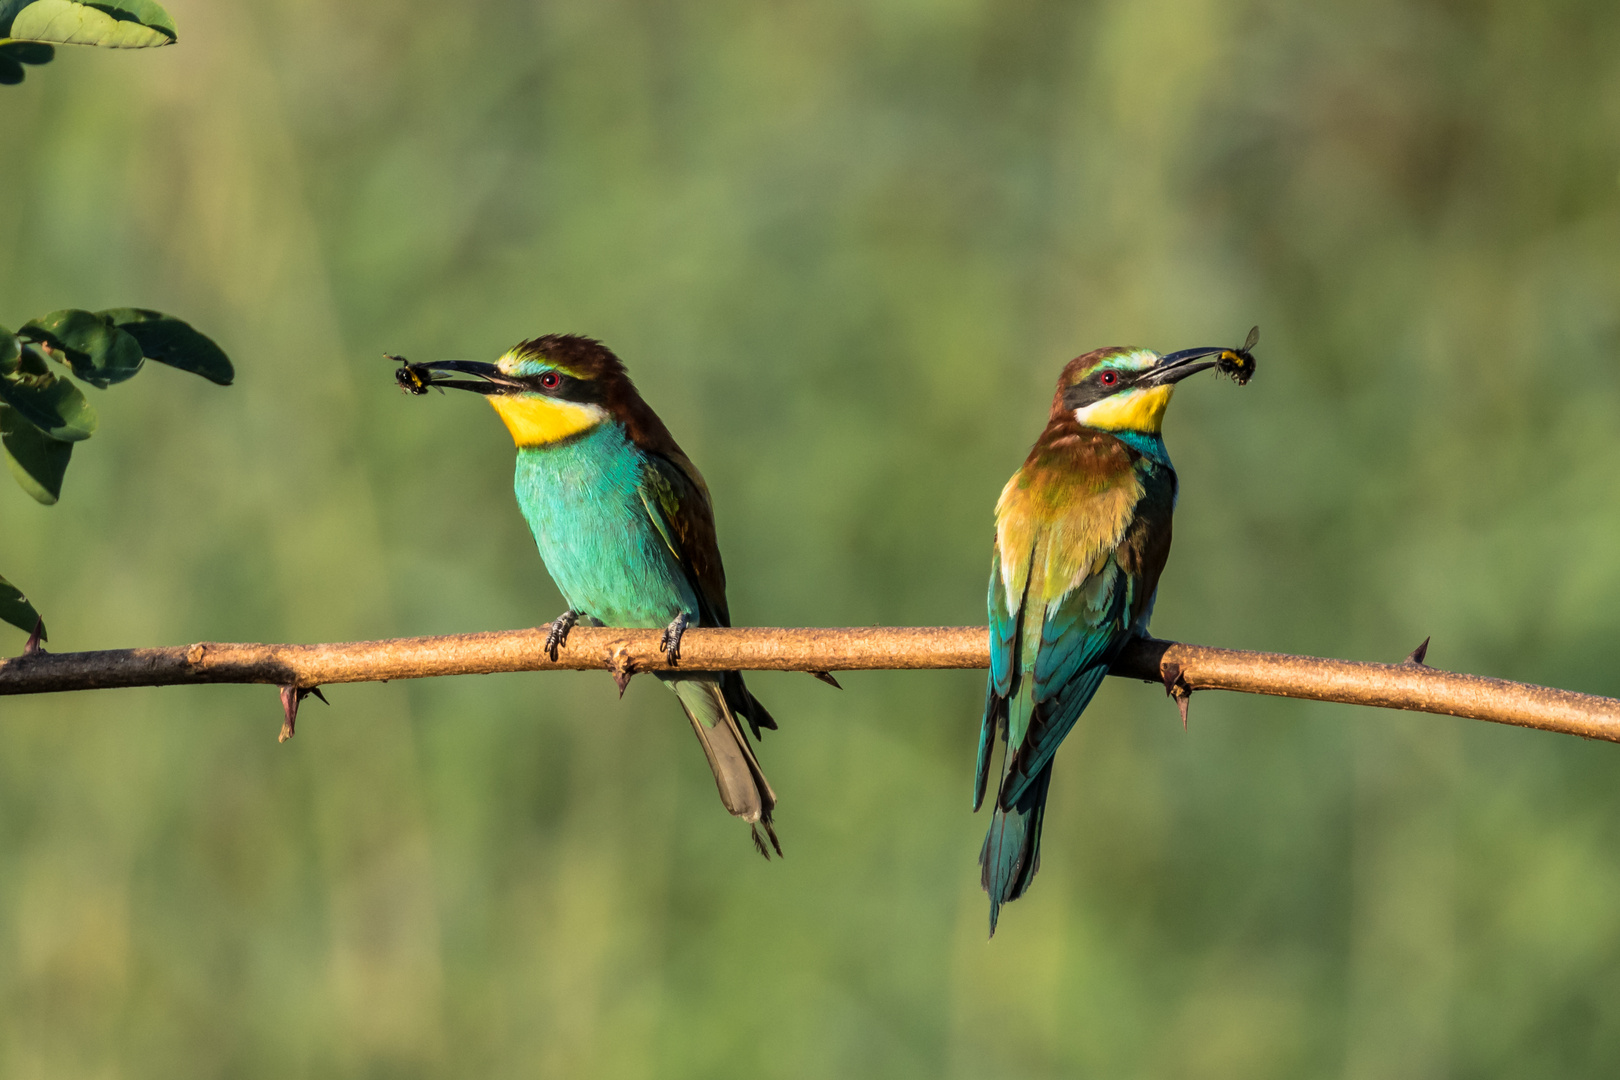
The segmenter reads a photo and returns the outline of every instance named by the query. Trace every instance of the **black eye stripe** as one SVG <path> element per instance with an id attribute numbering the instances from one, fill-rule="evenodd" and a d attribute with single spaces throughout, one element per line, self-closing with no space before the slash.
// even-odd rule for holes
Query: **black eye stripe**
<path id="1" fill-rule="evenodd" d="M 531 389 L 553 396 L 564 396 L 578 381 L 560 372 L 554 371 L 544 371 L 536 375 L 530 376 L 526 379 Z"/>
<path id="2" fill-rule="evenodd" d="M 1134 385 L 1138 376 L 1134 373 L 1112 368 L 1105 368 L 1090 375 L 1065 390 L 1063 396 L 1064 407 L 1071 410 L 1085 407 L 1112 396 Z M 1110 376 L 1114 377 L 1112 383 L 1105 381 Z"/>

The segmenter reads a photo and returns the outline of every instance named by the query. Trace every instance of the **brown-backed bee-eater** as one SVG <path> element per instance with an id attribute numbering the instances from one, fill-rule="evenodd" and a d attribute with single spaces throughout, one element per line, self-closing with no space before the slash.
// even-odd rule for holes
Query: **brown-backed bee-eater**
<path id="1" fill-rule="evenodd" d="M 515 494 L 548 570 L 569 606 L 552 624 L 547 645 L 554 658 L 574 624 L 666 628 L 661 645 L 673 664 L 679 660 L 681 636 L 687 627 L 731 625 L 708 487 L 699 472 L 631 382 L 621 361 L 600 342 L 579 336 L 552 335 L 520 343 L 494 363 L 444 361 L 398 368 L 399 383 L 415 394 L 430 386 L 458 388 L 483 394 L 507 426 L 517 448 Z M 715 673 L 657 673 L 656 677 L 675 692 L 703 748 L 727 811 L 750 824 L 756 849 L 768 856 L 759 828 L 780 855 L 771 819 L 777 800 L 738 721 L 746 721 L 755 733 L 778 726 L 735 671 Z M 441 371 L 469 375 L 470 379 L 440 378 Z"/>
<path id="2" fill-rule="evenodd" d="M 1001 905 L 1024 894 L 1038 867 L 1042 823 L 1055 754 L 1126 641 L 1145 634 L 1169 548 L 1178 481 L 1160 433 L 1164 412 L 1178 381 L 1210 367 L 1235 365 L 1239 353 L 1219 348 L 1199 348 L 1164 355 L 1135 348 L 1107 348 L 1088 353 L 1067 363 L 1058 381 L 1047 426 L 999 497 L 988 601 L 991 664 L 977 760 L 974 808 L 982 806 L 990 773 L 992 747 L 998 731 L 1005 746 L 990 825 L 980 856 L 982 885 L 990 897 L 990 933 L 994 934 Z"/>

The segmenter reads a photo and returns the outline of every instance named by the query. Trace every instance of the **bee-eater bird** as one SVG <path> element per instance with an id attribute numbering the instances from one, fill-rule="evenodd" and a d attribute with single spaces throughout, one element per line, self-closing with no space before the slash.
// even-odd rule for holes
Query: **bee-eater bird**
<path id="1" fill-rule="evenodd" d="M 495 363 L 443 361 L 399 368 L 401 385 L 419 394 L 429 385 L 483 393 L 504 422 L 517 446 L 515 494 L 547 568 L 569 607 L 553 624 L 546 644 L 554 659 L 574 624 L 667 628 L 660 647 L 678 662 L 682 634 L 688 626 L 729 626 L 730 620 L 709 492 L 701 475 L 633 385 L 621 361 L 599 341 L 574 335 L 550 335 L 518 344 Z M 746 720 L 756 736 L 777 723 L 747 688 L 739 671 L 656 675 L 679 699 L 705 752 L 726 810 L 749 823 L 756 849 L 769 858 L 758 830 L 761 826 L 779 856 L 781 852 L 771 821 L 776 798 L 738 721 Z M 438 378 L 445 371 L 472 375 L 473 379 Z"/>
<path id="2" fill-rule="evenodd" d="M 1038 868 L 1042 823 L 1056 750 L 1098 688 L 1112 661 L 1129 639 L 1146 633 L 1159 578 L 1168 554 L 1178 481 L 1159 431 L 1177 381 L 1216 365 L 1230 350 L 1203 347 L 1162 356 L 1146 349 L 1108 347 L 1069 361 L 1058 380 L 1048 424 L 998 499 L 988 603 L 991 666 L 977 759 L 974 809 L 983 804 L 997 732 L 1005 745 L 989 830 L 981 850 L 981 882 L 990 899 L 990 933 L 994 934 L 1001 905 L 1023 895 Z"/>

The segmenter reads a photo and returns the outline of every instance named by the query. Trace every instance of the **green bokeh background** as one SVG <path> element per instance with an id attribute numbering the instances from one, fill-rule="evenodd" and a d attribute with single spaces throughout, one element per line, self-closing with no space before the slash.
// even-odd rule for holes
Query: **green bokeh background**
<path id="1" fill-rule="evenodd" d="M 487 408 L 469 397 L 403 397 L 380 355 L 483 358 L 545 331 L 589 332 L 613 346 L 710 481 L 740 624 L 957 624 L 981 621 L 992 504 L 1039 429 L 1061 363 L 1092 346 L 1230 344 L 1261 323 L 1260 376 L 1244 391 L 1211 377 L 1184 384 L 1166 430 L 1184 492 L 1154 630 L 1207 643 L 1394 661 L 1429 633 L 1440 666 L 1620 695 L 1620 9 L 1608 0 L 1289 3 L 1282 0 L 741 2 L 172 0 L 180 45 L 128 55 L 69 49 L 0 96 L 0 323 L 60 308 L 141 305 L 179 313 L 226 346 L 240 373 L 230 390 L 163 368 L 93 398 L 103 429 L 78 451 L 55 509 L 0 484 L 0 567 L 41 606 L 58 650 L 217 640 L 333 640 L 537 625 L 561 609 L 510 496 L 511 444 Z M 720 808 L 697 746 L 667 691 L 638 679 L 621 704 L 606 674 L 517 675 L 333 688 L 282 747 L 273 689 L 226 687 L 79 693 L 0 704 L 0 1077 L 1600 1077 L 1620 1071 L 1620 749 L 1451 719 L 1202 693 L 1185 734 L 1161 691 L 1111 680 L 1058 757 L 1041 877 L 987 944 L 969 776 L 983 677 L 970 673 L 854 673 L 840 694 L 799 675 L 751 679 L 783 724 L 763 745 L 788 858 L 766 865 Z"/>

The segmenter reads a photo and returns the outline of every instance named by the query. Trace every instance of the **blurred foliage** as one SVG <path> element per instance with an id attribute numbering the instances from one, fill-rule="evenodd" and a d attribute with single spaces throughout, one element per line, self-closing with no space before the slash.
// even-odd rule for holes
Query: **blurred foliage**
<path id="1" fill-rule="evenodd" d="M 66 309 L 27 322 L 16 335 L 0 326 L 0 439 L 10 471 L 21 487 L 40 504 L 56 504 L 74 443 L 89 438 L 97 426 L 96 413 L 80 390 L 55 370 L 62 364 L 77 377 L 101 389 L 134 376 L 147 358 L 229 385 L 234 376 L 231 363 L 215 343 L 178 319 L 145 309 L 121 308 L 100 312 Z M 44 636 L 44 623 L 30 602 L 14 586 L 0 578 L 0 620 Z"/>
<path id="2" fill-rule="evenodd" d="M 1260 322 L 1262 374 L 1244 390 L 1212 377 L 1183 384 L 1166 430 L 1183 481 L 1176 540 L 1153 624 L 1160 635 L 1213 644 L 1395 661 L 1432 632 L 1432 664 L 1619 695 L 1620 587 L 1620 11 L 1610 2 L 1155 0 L 709 4 L 470 0 L 452 21 L 425 4 L 175 1 L 189 44 L 156 62 L 64 53 L 62 75 L 7 91 L 0 170 L 0 293 L 33 311 L 64 295 L 185 311 L 237 346 L 238 390 L 212 399 L 199 381 L 139 379 L 98 404 L 108 423 L 51 513 L 5 493 L 0 566 L 30 565 L 61 649 L 222 640 L 327 640 L 535 625 L 561 610 L 510 495 L 511 443 L 478 400 L 400 395 L 380 354 L 483 358 L 547 330 L 592 333 L 614 346 L 711 484 L 737 621 L 767 626 L 981 621 L 992 503 L 1041 426 L 1060 365 L 1099 344 L 1176 348 L 1229 341 Z M 1115 1077 L 1599 1077 L 1620 1066 L 1620 758 L 1611 746 L 1463 721 L 1233 696 L 1196 695 L 1188 734 L 1158 688 L 1110 682 L 1059 755 L 1041 876 L 988 945 L 974 859 L 985 822 L 968 813 L 978 673 L 851 674 L 841 695 L 801 675 L 750 678 L 783 727 L 763 744 L 788 858 L 765 865 L 724 812 L 674 701 L 641 679 L 620 703 L 603 672 L 339 687 L 284 747 L 272 688 L 204 687 L 7 700 L 0 735 L 0 1076 Z"/>

